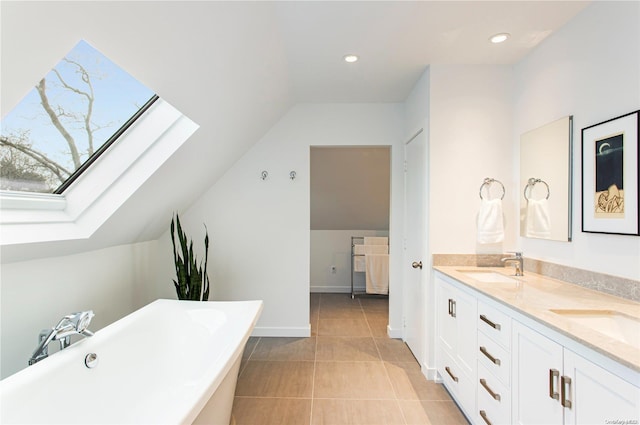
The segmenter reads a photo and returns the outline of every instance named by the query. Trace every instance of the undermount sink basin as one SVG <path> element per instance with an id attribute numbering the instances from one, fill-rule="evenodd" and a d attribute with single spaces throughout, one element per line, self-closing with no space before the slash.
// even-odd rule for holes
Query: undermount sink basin
<path id="1" fill-rule="evenodd" d="M 464 270 L 457 270 L 466 276 L 473 279 L 483 282 L 490 283 L 510 283 L 517 284 L 518 280 L 514 279 L 493 271 Z"/>
<path id="2" fill-rule="evenodd" d="M 549 311 L 571 320 L 584 326 L 636 347 L 640 346 L 640 320 L 634 317 L 618 312 L 610 310 L 573 310 L 553 309 Z"/>

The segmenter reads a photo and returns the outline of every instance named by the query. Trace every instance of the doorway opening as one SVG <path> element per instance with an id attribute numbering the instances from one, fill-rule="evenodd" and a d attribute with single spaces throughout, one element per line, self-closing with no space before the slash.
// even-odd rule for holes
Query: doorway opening
<path id="1" fill-rule="evenodd" d="M 391 146 L 311 146 L 310 153 L 310 294 L 331 293 L 350 294 L 353 289 L 366 294 L 366 273 L 354 272 L 352 260 L 352 237 L 389 237 L 391 170 Z M 313 313 L 313 299 L 319 296 L 313 295 L 311 312 Z"/>

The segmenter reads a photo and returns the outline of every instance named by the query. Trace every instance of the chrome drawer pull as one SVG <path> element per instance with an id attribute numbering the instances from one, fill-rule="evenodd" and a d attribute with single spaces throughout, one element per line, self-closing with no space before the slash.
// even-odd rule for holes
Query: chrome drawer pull
<path id="1" fill-rule="evenodd" d="M 487 425 L 492 425 L 492 423 L 488 418 L 486 412 L 484 410 L 480 410 L 479 413 L 480 415 Z"/>
<path id="2" fill-rule="evenodd" d="M 446 372 L 448 373 L 455 383 L 459 381 L 459 378 L 453 375 L 453 374 L 448 366 L 446 367 L 445 368 Z"/>
<path id="3" fill-rule="evenodd" d="M 549 372 L 549 397 L 556 400 L 559 400 L 559 393 L 557 392 L 556 387 L 559 375 L 559 371 L 555 369 L 550 369 Z"/>
<path id="4" fill-rule="evenodd" d="M 568 394 L 570 394 L 571 388 L 571 378 L 566 376 L 562 376 L 561 379 L 561 404 L 563 407 L 571 409 L 572 405 L 572 402 L 567 397 Z M 567 390 L 567 386 L 569 387 Z"/>
<path id="5" fill-rule="evenodd" d="M 486 323 L 493 328 L 497 330 L 501 330 L 501 325 L 493 322 L 494 321 L 489 320 L 485 315 L 480 315 L 479 317 L 482 321 Z"/>
<path id="6" fill-rule="evenodd" d="M 495 400 L 499 401 L 502 399 L 501 398 L 500 394 L 495 393 L 487 384 L 485 379 L 479 379 L 480 383 L 485 389 Z"/>
<path id="7" fill-rule="evenodd" d="M 448 300 L 448 313 L 451 317 L 452 315 L 452 303 L 453 301 L 450 297 Z"/>
<path id="8" fill-rule="evenodd" d="M 480 351 L 491 361 L 495 364 L 497 365 L 501 365 L 501 363 L 500 359 L 498 359 L 492 356 L 487 350 L 484 346 L 480 346 Z"/>

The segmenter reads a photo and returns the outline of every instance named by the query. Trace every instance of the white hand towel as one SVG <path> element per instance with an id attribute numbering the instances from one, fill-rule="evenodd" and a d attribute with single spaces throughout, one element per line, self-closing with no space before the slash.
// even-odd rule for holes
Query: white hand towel
<path id="1" fill-rule="evenodd" d="M 504 235 L 503 212 L 501 199 L 483 199 L 478 215 L 477 230 L 477 242 L 481 244 L 489 244 L 502 242 L 504 239 Z"/>
<path id="2" fill-rule="evenodd" d="M 362 256 L 354 256 L 353 259 L 353 267 L 354 267 L 353 271 L 356 272 L 365 272 L 366 270 L 365 255 L 360 255 Z"/>
<path id="3" fill-rule="evenodd" d="M 372 254 L 370 255 L 365 255 L 366 269 L 366 292 L 370 294 L 389 294 L 389 256 L 386 254 Z"/>
<path id="4" fill-rule="evenodd" d="M 388 245 L 388 237 L 364 237 L 364 244 L 367 245 Z"/>
<path id="5" fill-rule="evenodd" d="M 388 245 L 354 245 L 354 254 L 358 255 L 375 254 L 388 254 Z"/>
<path id="6" fill-rule="evenodd" d="M 529 199 L 527 205 L 526 230 L 526 236 L 536 238 L 549 238 L 551 235 L 551 226 L 548 199 L 543 199 L 537 200 Z"/>

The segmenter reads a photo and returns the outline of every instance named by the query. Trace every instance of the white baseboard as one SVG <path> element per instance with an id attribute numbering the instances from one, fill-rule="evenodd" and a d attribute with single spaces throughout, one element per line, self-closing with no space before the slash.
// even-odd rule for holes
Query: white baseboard
<path id="1" fill-rule="evenodd" d="M 441 381 L 436 368 L 431 368 L 426 365 L 422 364 L 421 366 L 421 370 L 423 374 L 428 380 L 440 383 Z"/>
<path id="2" fill-rule="evenodd" d="M 254 327 L 251 336 L 256 337 L 311 337 L 311 326 L 309 325 L 304 327 Z"/>
<path id="3" fill-rule="evenodd" d="M 387 328 L 387 334 L 389 338 L 398 339 L 402 339 L 403 335 L 402 334 L 402 329 L 400 328 L 392 328 L 392 327 L 388 325 Z"/>
<path id="4" fill-rule="evenodd" d="M 310 292 L 313 293 L 351 293 L 351 286 L 344 287 L 346 286 L 310 286 Z M 360 288 L 357 287 L 353 289 L 356 291 L 364 291 L 365 289 L 364 287 Z"/>

